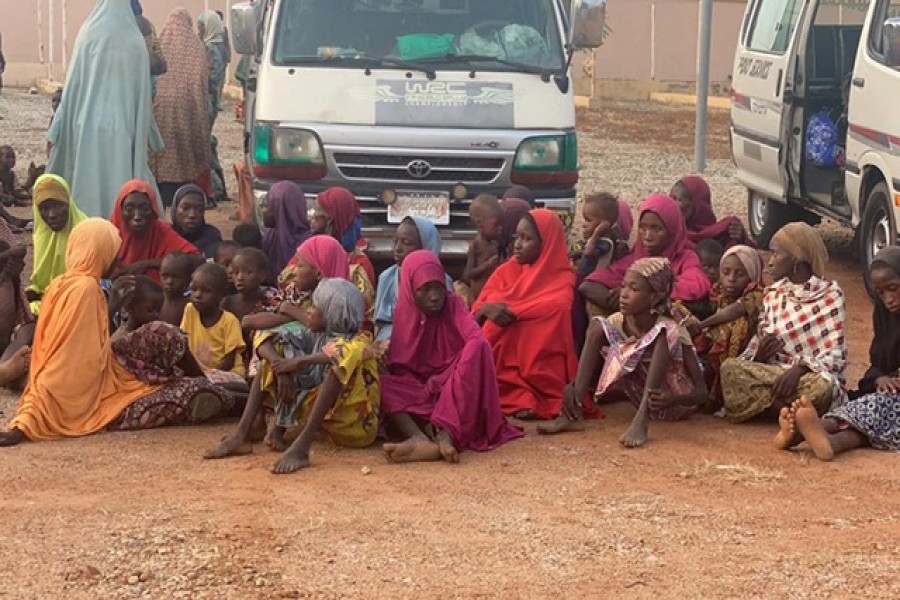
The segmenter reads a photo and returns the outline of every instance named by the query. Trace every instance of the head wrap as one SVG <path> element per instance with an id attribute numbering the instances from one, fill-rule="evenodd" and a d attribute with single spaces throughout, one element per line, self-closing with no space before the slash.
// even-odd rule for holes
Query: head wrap
<path id="1" fill-rule="evenodd" d="M 71 197 L 69 186 L 63 178 L 52 174 L 45 174 L 38 178 L 32 190 L 34 229 L 33 235 L 34 253 L 34 266 L 29 289 L 41 293 L 46 289 L 51 280 L 65 271 L 66 244 L 71 231 L 74 226 L 86 219 L 86 215 L 82 212 Z M 40 215 L 39 207 L 44 202 L 51 199 L 61 201 L 67 204 L 69 213 L 67 224 L 62 231 L 54 232 Z"/>
<path id="2" fill-rule="evenodd" d="M 627 270 L 636 273 L 644 278 L 648 283 L 653 292 L 660 294 L 661 298 L 660 304 L 654 308 L 660 308 L 667 309 L 669 305 L 669 298 L 672 292 L 674 281 L 674 275 L 672 270 L 670 261 L 666 258 L 658 257 L 650 257 L 637 260 Z"/>
<path id="3" fill-rule="evenodd" d="M 269 259 L 272 267 L 277 273 L 285 267 L 296 252 L 298 247 L 311 236 L 307 212 L 307 205 L 305 195 L 301 187 L 290 181 L 281 181 L 271 186 L 268 196 L 268 211 L 274 218 L 276 225 L 265 233 L 261 247 Z"/>
<path id="4" fill-rule="evenodd" d="M 686 224 L 688 229 L 693 231 L 702 229 L 716 223 L 717 219 L 713 210 L 711 200 L 711 190 L 704 178 L 698 175 L 689 175 L 680 179 L 679 182 L 683 187 L 692 201 L 693 207 L 693 213 Z"/>
<path id="5" fill-rule="evenodd" d="M 799 221 L 787 224 L 774 234 L 770 242 L 779 245 L 793 257 L 795 261 L 809 264 L 814 276 L 824 279 L 826 272 L 826 264 L 828 260 L 828 252 L 818 232 L 811 226 L 804 222 Z"/>
<path id="6" fill-rule="evenodd" d="M 219 229 L 205 221 L 205 211 L 207 196 L 199 186 L 192 184 L 188 184 L 179 188 L 174 195 L 170 213 L 172 222 L 172 228 L 183 238 L 193 244 L 208 258 L 213 258 L 216 250 L 222 239 Z M 177 217 L 177 210 L 182 200 L 189 195 L 197 195 L 202 199 L 204 214 L 199 227 L 196 231 L 189 233 L 182 228 Z"/>
<path id="7" fill-rule="evenodd" d="M 720 266 L 724 263 L 725 259 L 731 256 L 735 256 L 739 260 L 749 276 L 751 283 L 762 283 L 763 267 L 762 259 L 759 254 L 755 249 L 745 245 L 736 245 L 726 250 L 720 262 Z"/>
<path id="8" fill-rule="evenodd" d="M 208 10 L 201 13 L 198 18 L 198 22 L 204 24 L 204 35 L 203 40 L 206 45 L 223 42 L 224 26 L 220 17 L 213 10 Z"/>
<path id="9" fill-rule="evenodd" d="M 348 252 L 353 251 L 361 236 L 361 228 L 360 209 L 355 197 L 351 191 L 342 187 L 331 187 L 317 194 L 317 204 L 328 216 L 334 224 L 340 238 L 341 245 Z"/>
<path id="10" fill-rule="evenodd" d="M 312 302 L 323 314 L 326 332 L 330 334 L 336 334 L 353 335 L 359 331 L 363 322 L 365 311 L 365 302 L 359 290 L 351 283 L 344 279 L 326 278 L 319 282 L 312 296 Z"/>
<path id="11" fill-rule="evenodd" d="M 349 264 L 347 256 L 338 242 L 329 236 L 319 234 L 308 239 L 297 249 L 297 255 L 316 269 L 323 278 L 332 278 L 349 279 Z"/>

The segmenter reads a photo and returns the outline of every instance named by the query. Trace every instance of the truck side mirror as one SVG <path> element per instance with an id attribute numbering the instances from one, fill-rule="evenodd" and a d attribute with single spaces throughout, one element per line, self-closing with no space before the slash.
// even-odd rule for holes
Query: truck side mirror
<path id="1" fill-rule="evenodd" d="M 231 24 L 232 46 L 236 53 L 242 55 L 252 55 L 256 53 L 257 47 L 257 8 L 253 2 L 242 2 L 231 6 Z"/>
<path id="2" fill-rule="evenodd" d="M 572 0 L 571 5 L 570 22 L 571 26 L 570 35 L 570 44 L 576 49 L 591 49 L 600 47 L 603 43 L 605 35 L 607 0 Z"/>

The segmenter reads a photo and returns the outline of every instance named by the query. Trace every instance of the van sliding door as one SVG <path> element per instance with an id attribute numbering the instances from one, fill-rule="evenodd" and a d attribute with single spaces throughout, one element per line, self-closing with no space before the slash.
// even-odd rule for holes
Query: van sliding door
<path id="1" fill-rule="evenodd" d="M 752 0 L 745 17 L 733 76 L 732 109 L 732 148 L 739 178 L 744 185 L 774 199 L 785 199 L 788 182 L 784 168 L 783 118 L 787 116 L 785 106 L 791 102 L 791 90 L 787 80 L 788 72 L 796 53 L 797 26 L 808 9 L 808 4 L 814 4 L 817 0 Z"/>

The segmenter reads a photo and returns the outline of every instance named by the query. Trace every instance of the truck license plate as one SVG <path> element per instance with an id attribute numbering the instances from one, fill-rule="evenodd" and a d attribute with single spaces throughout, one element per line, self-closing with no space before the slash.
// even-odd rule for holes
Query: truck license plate
<path id="1" fill-rule="evenodd" d="M 411 216 L 426 218 L 436 225 L 448 225 L 450 221 L 450 200 L 447 194 L 432 193 L 398 192 L 395 202 L 389 205 L 387 211 L 387 223 L 398 224 L 406 217 Z"/>

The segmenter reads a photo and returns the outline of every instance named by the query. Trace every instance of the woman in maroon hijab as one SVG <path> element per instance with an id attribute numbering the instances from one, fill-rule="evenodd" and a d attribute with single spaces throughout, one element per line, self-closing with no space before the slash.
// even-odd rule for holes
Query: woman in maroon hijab
<path id="1" fill-rule="evenodd" d="M 726 249 L 735 245 L 746 245 L 756 247 L 737 216 L 728 216 L 718 221 L 712 207 L 710 187 L 702 177 L 697 175 L 689 175 L 681 178 L 671 189 L 670 197 L 677 202 L 685 220 L 689 240 L 695 244 L 705 239 L 713 239 L 719 242 Z"/>

